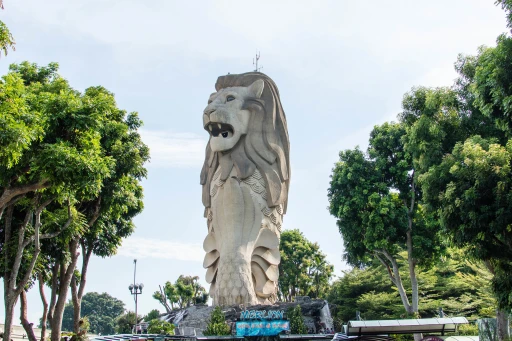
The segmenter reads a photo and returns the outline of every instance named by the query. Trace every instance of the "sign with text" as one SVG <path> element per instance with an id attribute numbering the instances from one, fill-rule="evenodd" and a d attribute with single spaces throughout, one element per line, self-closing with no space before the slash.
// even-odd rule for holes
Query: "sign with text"
<path id="1" fill-rule="evenodd" d="M 269 320 L 274 319 L 284 319 L 284 310 L 267 310 L 269 311 L 263 310 L 245 310 L 240 313 L 240 319 L 265 319 Z"/>
<path id="2" fill-rule="evenodd" d="M 281 320 L 274 320 L 270 321 L 242 321 L 236 322 L 236 336 L 273 336 L 277 335 L 283 331 L 290 331 L 290 326 L 289 321 Z"/>

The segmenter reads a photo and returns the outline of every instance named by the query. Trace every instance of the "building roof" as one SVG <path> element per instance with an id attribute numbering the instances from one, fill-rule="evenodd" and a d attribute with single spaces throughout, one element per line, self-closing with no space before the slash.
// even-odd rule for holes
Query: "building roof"
<path id="1" fill-rule="evenodd" d="M 432 333 L 436 333 L 455 332 L 458 324 L 467 324 L 468 322 L 465 317 L 454 317 L 452 318 L 438 318 L 416 319 L 388 320 L 351 321 L 350 320 L 346 328 L 346 334 L 349 336 L 353 336 L 387 334 L 400 334 L 421 333 L 425 332 Z"/>

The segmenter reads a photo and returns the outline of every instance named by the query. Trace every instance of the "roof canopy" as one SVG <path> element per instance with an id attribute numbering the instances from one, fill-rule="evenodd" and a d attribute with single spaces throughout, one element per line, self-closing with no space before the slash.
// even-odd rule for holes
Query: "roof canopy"
<path id="1" fill-rule="evenodd" d="M 346 334 L 349 336 L 373 335 L 384 334 L 393 334 L 428 333 L 436 333 L 455 332 L 457 324 L 467 324 L 468 322 L 465 317 L 455 317 L 451 318 L 439 318 L 417 319 L 389 320 L 350 321 L 346 327 Z"/>

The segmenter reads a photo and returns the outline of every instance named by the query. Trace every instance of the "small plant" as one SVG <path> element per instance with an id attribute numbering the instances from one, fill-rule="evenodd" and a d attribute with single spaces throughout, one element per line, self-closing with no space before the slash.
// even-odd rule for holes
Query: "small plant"
<path id="1" fill-rule="evenodd" d="M 293 334 L 307 334 L 308 332 L 307 328 L 305 324 L 304 319 L 302 315 L 302 311 L 300 305 L 298 305 L 294 308 L 290 308 L 287 313 L 289 321 L 290 321 L 290 332 Z"/>
<path id="2" fill-rule="evenodd" d="M 206 330 L 202 333 L 206 336 L 214 336 L 231 335 L 231 330 L 230 326 L 226 323 L 224 315 L 220 307 L 216 306 L 213 310 L 208 324 Z"/>
<path id="3" fill-rule="evenodd" d="M 166 321 L 163 321 L 158 319 L 154 319 L 149 322 L 148 329 L 148 333 L 153 334 L 157 334 L 174 335 L 174 331 L 175 327 L 174 325 Z"/>
<path id="4" fill-rule="evenodd" d="M 475 336 L 479 335 L 478 332 L 478 325 L 474 324 L 463 324 L 458 326 L 458 335 L 471 336 Z"/>

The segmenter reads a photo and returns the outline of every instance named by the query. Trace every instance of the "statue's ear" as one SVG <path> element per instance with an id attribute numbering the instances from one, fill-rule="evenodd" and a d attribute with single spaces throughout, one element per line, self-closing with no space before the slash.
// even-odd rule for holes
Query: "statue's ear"
<path id="1" fill-rule="evenodd" d="M 256 98 L 260 98 L 264 89 L 264 81 L 260 79 L 252 83 L 248 88 L 248 90 L 251 95 Z"/>

